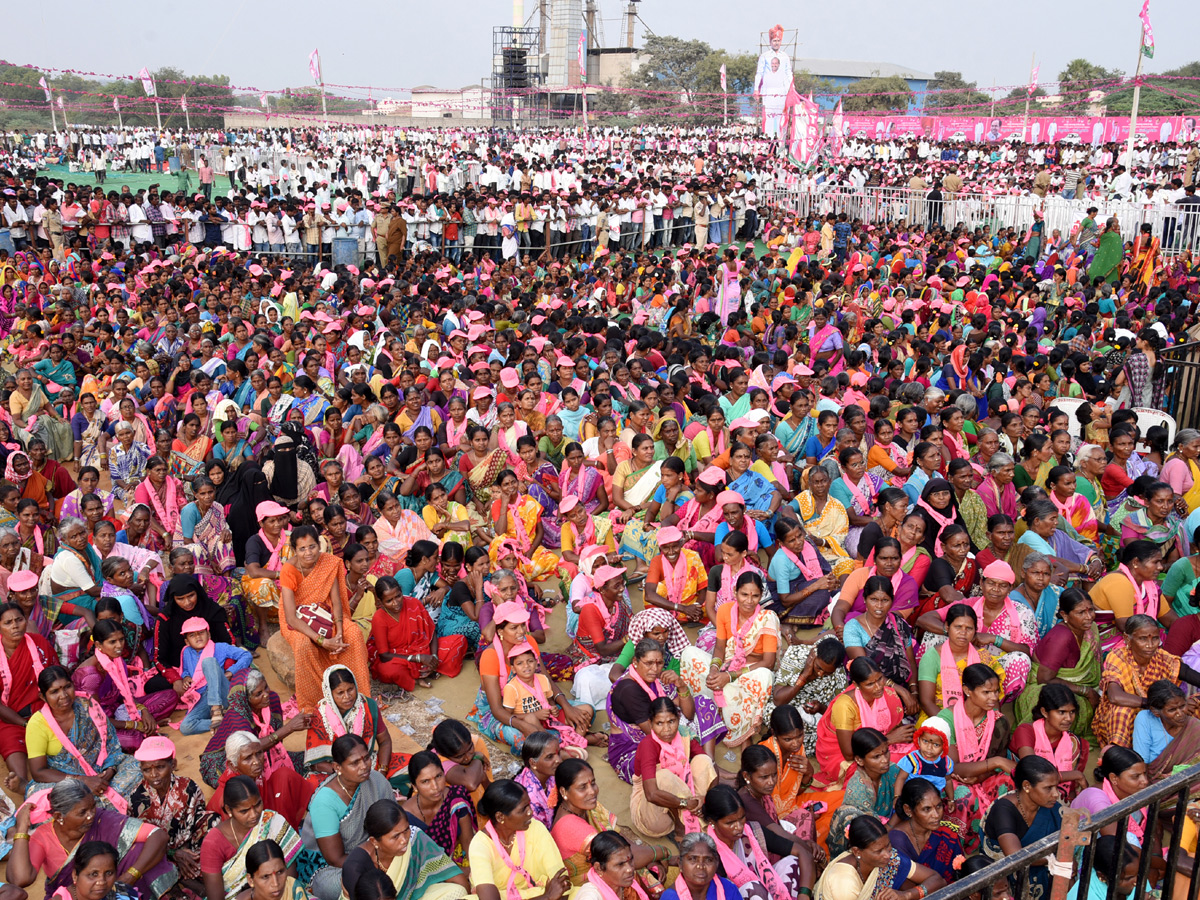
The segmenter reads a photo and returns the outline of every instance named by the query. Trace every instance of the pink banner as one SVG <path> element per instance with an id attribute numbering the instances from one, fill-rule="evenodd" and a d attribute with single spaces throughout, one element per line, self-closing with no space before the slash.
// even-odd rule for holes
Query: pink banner
<path id="1" fill-rule="evenodd" d="M 841 130 L 844 137 L 880 140 L 908 135 L 920 136 L 938 142 L 957 141 L 973 143 L 1003 142 L 1015 138 L 1031 143 L 1051 143 L 1066 142 L 1090 145 L 1126 141 L 1129 133 L 1129 122 L 1127 117 L 1047 116 L 1014 117 L 964 116 L 892 116 L 868 114 L 845 114 Z M 1136 134 L 1150 142 L 1188 142 L 1200 139 L 1200 116 L 1139 117 Z"/>

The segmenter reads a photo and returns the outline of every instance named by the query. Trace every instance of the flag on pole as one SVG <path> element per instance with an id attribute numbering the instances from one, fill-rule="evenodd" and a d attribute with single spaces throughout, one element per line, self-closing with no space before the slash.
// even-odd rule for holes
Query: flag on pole
<path id="1" fill-rule="evenodd" d="M 47 102 L 51 102 L 51 93 L 44 75 L 39 80 L 39 85 L 44 91 Z"/>
<path id="2" fill-rule="evenodd" d="M 60 110 L 64 108 L 64 98 L 60 95 L 57 99 L 57 103 Z"/>
<path id="3" fill-rule="evenodd" d="M 1149 0 L 1143 0 L 1143 4 L 1139 16 L 1142 23 L 1142 44 L 1141 51 L 1147 58 L 1152 58 L 1154 54 L 1154 43 L 1153 32 L 1149 12 Z"/>
<path id="4" fill-rule="evenodd" d="M 147 68 L 143 67 L 140 71 L 137 76 L 141 81 L 146 96 L 152 97 L 156 96 L 156 90 L 154 82 Z"/>
<path id="5" fill-rule="evenodd" d="M 320 68 L 319 53 L 318 49 L 314 49 L 310 55 L 308 63 L 311 76 L 316 84 L 321 84 L 321 73 Z"/>
<path id="6" fill-rule="evenodd" d="M 188 111 L 188 106 L 187 102 L 186 95 L 182 95 L 181 98 L 181 108 L 184 112 Z"/>
<path id="7" fill-rule="evenodd" d="M 720 70 L 720 81 L 722 92 L 727 92 L 727 68 L 725 63 L 722 63 Z"/>
<path id="8" fill-rule="evenodd" d="M 259 101 L 260 105 L 264 108 L 269 108 L 269 99 L 267 93 L 260 93 Z"/>
<path id="9" fill-rule="evenodd" d="M 1028 96 L 1032 96 L 1037 88 L 1040 65 L 1034 65 L 1033 70 L 1032 68 L 1030 83 L 1027 89 Z"/>
<path id="10" fill-rule="evenodd" d="M 113 99 L 113 105 L 114 111 L 120 112 L 119 98 L 115 97 Z"/>
<path id="11" fill-rule="evenodd" d="M 577 53 L 577 57 L 580 79 L 582 83 L 587 83 L 587 60 L 586 56 L 587 50 L 587 30 L 586 26 L 581 31 L 578 43 Z"/>

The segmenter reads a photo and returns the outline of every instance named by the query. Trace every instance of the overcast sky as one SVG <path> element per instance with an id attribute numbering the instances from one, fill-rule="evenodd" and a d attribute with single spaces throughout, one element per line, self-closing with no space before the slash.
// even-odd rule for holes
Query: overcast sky
<path id="1" fill-rule="evenodd" d="M 293 0 L 285 6 L 244 0 L 152 12 L 142 3 L 59 0 L 54 4 L 12 3 L 5 16 L 9 34 L 25 36 L 3 52 L 11 62 L 111 73 L 134 73 L 143 66 L 175 65 L 190 73 L 227 73 L 236 86 L 272 89 L 310 84 L 306 60 L 313 47 L 320 47 L 326 82 L 376 86 L 375 98 L 421 84 L 459 88 L 489 74 L 492 26 L 511 24 L 511 4 L 505 0 L 401 0 L 395 3 L 367 4 Z M 730 51 L 758 51 L 759 33 L 778 21 L 786 28 L 801 28 L 797 56 L 890 62 L 924 71 L 959 70 L 982 86 L 1026 84 L 1032 52 L 1037 54 L 1043 83 L 1054 79 L 1065 62 L 1077 56 L 1133 74 L 1141 0 L 1094 0 L 1090 3 L 1013 0 L 1005 3 L 861 0 L 798 4 L 781 0 L 647 0 L 639 4 L 641 16 L 655 33 L 700 39 Z M 1189 38 L 1199 20 L 1194 0 L 1152 0 L 1151 14 L 1158 47 L 1146 71 L 1163 71 L 1200 57 Z M 599 0 L 606 44 L 620 41 L 621 0 Z M 527 14 L 535 10 L 535 0 L 525 0 Z"/>

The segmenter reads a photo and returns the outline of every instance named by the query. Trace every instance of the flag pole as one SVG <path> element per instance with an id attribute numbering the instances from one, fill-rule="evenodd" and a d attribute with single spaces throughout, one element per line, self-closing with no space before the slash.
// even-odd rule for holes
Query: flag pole
<path id="1" fill-rule="evenodd" d="M 52 122 L 56 135 L 59 130 L 58 128 L 57 119 L 54 108 L 54 99 L 52 94 L 48 89 L 47 93 L 51 95 L 48 98 L 48 104 L 49 104 L 52 117 Z M 46 84 L 49 84 L 48 80 Z"/>
<path id="2" fill-rule="evenodd" d="M 1027 90 L 1027 97 L 1025 106 L 1023 123 L 1022 128 L 1022 142 L 1024 143 L 1026 136 L 1029 116 L 1031 97 L 1032 99 L 1032 90 Z M 1033 69 L 1036 62 L 1036 52 L 1031 57 L 1030 83 L 1032 83 Z"/>
<path id="3" fill-rule="evenodd" d="M 1139 19 L 1138 58 L 1134 78 L 1134 89 L 1130 116 L 1129 133 L 1126 145 L 1127 169 L 1131 174 L 1133 169 L 1133 158 L 1135 131 L 1137 123 L 1140 97 L 1140 84 L 1143 60 L 1144 55 L 1143 50 L 1145 35 L 1145 24 Z"/>
<path id="4" fill-rule="evenodd" d="M 186 92 L 181 98 L 181 103 L 185 116 L 186 129 L 190 132 L 190 113 L 186 101 Z"/>
<path id="5" fill-rule="evenodd" d="M 63 113 L 63 125 L 64 129 L 69 129 L 69 124 L 64 102 L 64 104 L 60 107 Z M 58 99 L 62 102 L 62 95 L 60 94 Z"/>
<path id="6" fill-rule="evenodd" d="M 118 117 L 119 129 L 123 131 L 123 116 L 118 100 L 115 104 Z"/>
<path id="7" fill-rule="evenodd" d="M 159 100 L 155 86 L 155 98 L 154 98 L 156 113 L 157 128 L 160 132 L 162 129 L 161 114 Z"/>
<path id="8" fill-rule="evenodd" d="M 322 105 L 323 117 L 328 125 L 328 115 L 325 88 L 323 78 L 323 69 L 320 56 L 318 51 L 317 58 L 317 62 L 320 88 Z"/>

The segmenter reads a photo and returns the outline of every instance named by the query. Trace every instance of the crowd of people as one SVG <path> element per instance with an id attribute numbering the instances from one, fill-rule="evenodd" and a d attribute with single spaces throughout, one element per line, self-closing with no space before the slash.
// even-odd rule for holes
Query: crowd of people
<path id="1" fill-rule="evenodd" d="M 305 134 L 334 161 L 314 179 L 231 180 L 220 196 L 137 199 L 13 170 L 0 171 L 6 208 L 76 209 L 74 234 L 56 239 L 51 215 L 0 260 L 4 377 L 0 430 L 0 744 L 17 809 L 1 900 L 18 900 L 41 872 L 51 896 L 289 900 L 652 898 L 671 900 L 914 900 L 1058 829 L 1066 804 L 1097 812 L 1200 756 L 1200 723 L 1182 685 L 1200 687 L 1200 431 L 1145 422 L 1173 398 L 1168 349 L 1195 336 L 1200 265 L 1112 218 L 1054 239 L 1040 231 L 796 216 L 753 199 L 780 168 L 742 131 L 716 138 L 493 132 L 462 138 Z M 196 241 L 161 210 L 177 201 L 256 217 L 308 206 L 366 218 L 358 263 L 331 266 L 258 232 Z M 474 708 L 437 724 L 426 751 L 396 752 L 383 710 L 445 678 L 478 681 Z M 596 765 L 628 782 L 633 837 L 599 801 Z M 208 736 L 197 782 L 177 772 L 175 733 Z M 1126 890 L 1125 848 L 1112 845 L 1098 876 Z M 426 217 L 401 238 L 367 239 L 414 207 Z M 1125 839 L 1165 847 L 1162 823 L 1141 816 Z M 149 213 L 148 236 L 110 217 L 117 208 Z M 278 658 L 294 697 L 272 691 L 263 669 Z M 447 232 L 480 208 L 497 231 Z M 355 162 L 366 153 L 390 160 L 360 183 Z M 498 777 L 498 748 L 522 760 L 516 778 Z M 257 143 L 297 142 L 295 133 L 261 133 Z M 425 160 L 401 186 L 399 160 Z M 1044 893 L 1050 870 L 1034 865 L 1029 875 Z M 596 202 L 596 225 L 570 210 Z M 680 192 L 697 199 L 679 221 Z"/>

